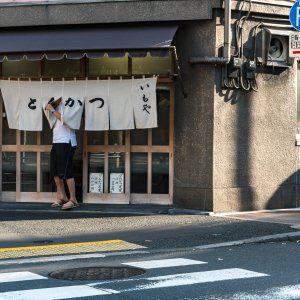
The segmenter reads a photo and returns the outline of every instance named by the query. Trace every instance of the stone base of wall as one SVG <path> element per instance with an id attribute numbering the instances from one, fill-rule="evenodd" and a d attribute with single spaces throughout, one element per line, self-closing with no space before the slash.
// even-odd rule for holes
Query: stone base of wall
<path id="1" fill-rule="evenodd" d="M 234 188 L 225 188 L 207 189 L 192 187 L 174 187 L 174 206 L 182 208 L 195 209 L 206 211 L 212 211 L 216 213 L 227 212 L 233 212 L 248 211 L 272 209 L 276 209 L 295 208 L 300 207 L 300 185 L 281 185 L 276 188 L 272 187 L 266 187 L 260 188 L 256 187 Z"/>
<path id="2" fill-rule="evenodd" d="M 212 189 L 207 189 L 192 187 L 174 187 L 174 205 L 177 207 L 193 209 L 197 209 L 205 211 L 212 211 L 213 207 L 213 198 Z"/>
<path id="3" fill-rule="evenodd" d="M 283 185 L 276 188 L 269 188 L 265 187 L 259 188 L 252 187 L 238 188 L 234 188 L 214 189 L 214 201 L 213 212 L 224 212 L 247 211 L 259 210 L 268 209 L 274 209 L 295 208 L 300 206 L 300 185 Z"/>

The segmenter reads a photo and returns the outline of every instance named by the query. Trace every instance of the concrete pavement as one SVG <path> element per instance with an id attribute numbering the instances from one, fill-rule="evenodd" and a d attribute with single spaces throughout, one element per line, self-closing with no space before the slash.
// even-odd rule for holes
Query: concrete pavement
<path id="1" fill-rule="evenodd" d="M 284 209 L 270 210 L 266 210 L 246 212 L 237 213 L 237 212 L 233 213 L 229 213 L 211 214 L 211 215 L 229 218 L 245 220 L 253 221 L 266 222 L 284 224 L 294 226 L 292 227 L 300 229 L 300 208 L 296 208 L 294 209 Z"/>
<path id="2" fill-rule="evenodd" d="M 190 209 L 182 209 L 171 206 L 151 205 L 114 205 L 80 204 L 79 208 L 67 211 L 61 211 L 56 208 L 51 208 L 50 204 L 38 203 L 16 203 L 0 202 L 0 211 L 37 212 L 43 212 L 46 214 L 51 214 L 51 212 L 60 213 L 66 213 L 70 215 L 90 214 L 100 214 L 103 216 L 122 216 L 171 215 L 198 215 L 236 219 L 254 221 L 276 223 L 294 226 L 300 226 L 300 208 L 281 209 L 271 210 L 264 210 L 244 212 L 215 213 L 206 211 Z"/>

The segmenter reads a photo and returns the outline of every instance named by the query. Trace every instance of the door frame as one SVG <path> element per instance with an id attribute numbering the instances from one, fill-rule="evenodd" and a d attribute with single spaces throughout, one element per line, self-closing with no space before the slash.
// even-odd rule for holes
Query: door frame
<path id="1" fill-rule="evenodd" d="M 173 160 L 174 138 L 174 85 L 172 81 L 168 79 L 158 79 L 157 87 L 167 87 L 170 92 L 170 104 L 169 145 L 152 145 L 152 129 L 148 129 L 148 145 L 137 146 L 130 143 L 130 130 L 123 131 L 125 134 L 125 145 L 109 145 L 108 140 L 108 130 L 104 134 L 104 145 L 87 145 L 87 133 L 84 131 L 83 154 L 83 203 L 112 204 L 152 204 L 171 205 L 173 202 L 173 187 L 174 165 Z M 147 185 L 147 193 L 140 194 L 134 193 L 130 193 L 130 154 L 136 152 L 148 153 L 148 161 L 147 176 L 148 180 Z M 152 166 L 152 153 L 169 153 L 169 194 L 151 194 Z M 125 153 L 125 181 L 124 186 L 125 192 L 122 194 L 115 194 L 108 193 L 108 183 L 109 179 L 108 168 L 108 154 L 118 152 Z M 104 153 L 104 193 L 88 193 L 88 153 Z"/>

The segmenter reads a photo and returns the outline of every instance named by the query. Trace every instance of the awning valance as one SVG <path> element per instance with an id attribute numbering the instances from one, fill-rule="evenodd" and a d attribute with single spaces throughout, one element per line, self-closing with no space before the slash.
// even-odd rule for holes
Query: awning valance
<path id="1" fill-rule="evenodd" d="M 92 58 L 103 57 L 106 52 L 110 57 L 119 57 L 124 56 L 126 52 L 132 57 L 144 57 L 149 51 L 152 56 L 163 56 L 168 55 L 171 44 L 177 28 L 176 26 L 141 26 L 137 27 L 127 26 L 122 27 L 103 27 L 65 28 L 60 28 L 56 29 L 42 28 L 19 29 L 0 31 L 0 61 L 7 60 L 20 60 L 24 59 L 33 60 L 40 60 L 44 58 L 52 60 L 58 60 L 64 58 L 75 59 L 79 59 L 85 56 Z"/>

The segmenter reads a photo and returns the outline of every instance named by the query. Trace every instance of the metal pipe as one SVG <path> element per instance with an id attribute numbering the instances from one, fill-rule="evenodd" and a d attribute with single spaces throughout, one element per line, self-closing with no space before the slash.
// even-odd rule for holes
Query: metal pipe
<path id="1" fill-rule="evenodd" d="M 224 40 L 223 57 L 210 57 L 206 56 L 202 57 L 190 57 L 188 61 L 192 64 L 198 64 L 196 63 L 205 64 L 228 64 L 230 60 L 230 56 L 231 34 L 231 0 L 224 0 L 225 2 L 224 8 L 225 10 L 224 32 Z"/>

